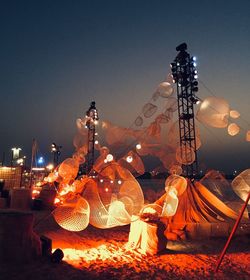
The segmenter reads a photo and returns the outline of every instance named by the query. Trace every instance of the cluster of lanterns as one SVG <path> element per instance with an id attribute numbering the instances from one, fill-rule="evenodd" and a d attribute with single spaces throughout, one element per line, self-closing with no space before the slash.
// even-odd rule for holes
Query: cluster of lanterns
<path id="1" fill-rule="evenodd" d="M 176 98 L 172 96 L 174 91 L 173 83 L 177 83 L 177 87 L 191 89 L 190 102 L 197 103 L 201 100 L 194 95 L 198 90 L 198 77 L 196 67 L 196 57 L 190 57 L 186 51 L 186 44 L 178 46 L 180 53 L 171 65 L 172 75 L 168 75 L 167 79 L 158 85 L 150 101 L 143 106 L 141 113 L 134 121 L 135 128 L 123 128 L 104 121 L 102 126 L 107 146 L 102 146 L 97 139 L 94 143 L 94 148 L 100 153 L 93 166 L 95 174 L 90 176 L 84 176 L 80 179 L 76 179 L 78 174 L 79 166 L 85 162 L 85 157 L 89 154 L 88 140 L 88 130 L 94 129 L 94 135 L 98 134 L 93 127 L 98 123 L 99 117 L 93 101 L 84 119 L 76 120 L 78 132 L 73 142 L 76 150 L 73 156 L 63 161 L 45 180 L 50 183 L 57 182 L 59 186 L 57 198 L 58 206 L 53 214 L 59 225 L 68 230 L 80 231 L 86 228 L 89 223 L 97 228 L 107 228 L 129 224 L 133 215 L 138 215 L 143 209 L 150 212 L 149 206 L 147 210 L 144 209 L 144 197 L 140 186 L 134 176 L 144 174 L 145 170 L 141 157 L 149 155 L 159 158 L 166 169 L 172 174 L 165 182 L 166 197 L 160 215 L 168 217 L 175 215 L 178 205 L 178 197 L 185 192 L 187 185 L 186 179 L 180 176 L 182 172 L 182 165 L 191 165 L 195 160 L 195 150 L 191 147 L 184 152 L 179 139 L 178 123 L 173 120 L 174 113 L 178 110 L 178 103 Z M 234 136 L 239 133 L 240 127 L 234 122 L 229 124 L 229 118 L 236 119 L 240 117 L 239 112 L 230 109 L 228 102 L 222 98 L 208 97 L 201 102 L 195 117 L 202 123 L 212 127 L 221 128 L 227 127 L 229 135 Z M 147 126 L 141 127 L 155 115 L 161 105 L 164 109 Z M 196 150 L 201 146 L 198 128 L 196 128 Z M 250 142 L 250 130 L 245 137 Z M 133 149 L 125 149 L 133 144 Z M 120 156 L 114 153 L 120 151 Z M 126 150 L 121 153 L 122 149 Z"/>

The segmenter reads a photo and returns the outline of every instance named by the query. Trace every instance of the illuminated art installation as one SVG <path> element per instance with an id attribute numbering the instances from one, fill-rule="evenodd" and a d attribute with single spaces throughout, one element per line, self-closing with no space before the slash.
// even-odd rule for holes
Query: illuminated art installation
<path id="1" fill-rule="evenodd" d="M 240 131 L 240 129 L 238 125 L 234 123 L 231 123 L 228 127 L 228 134 L 232 136 L 233 136 L 237 135 Z"/>
<path id="2" fill-rule="evenodd" d="M 215 97 L 206 97 L 202 102 L 196 116 L 199 121 L 210 126 L 220 128 L 226 127 L 228 123 L 229 112 L 230 110 L 228 102 L 224 99 Z"/>
<path id="3" fill-rule="evenodd" d="M 93 167 L 94 172 L 91 176 L 84 175 L 78 177 L 79 166 L 85 163 L 88 150 L 88 130 L 85 123 L 89 120 L 86 116 L 76 119 L 77 132 L 73 140 L 75 151 L 72 157 L 65 160 L 50 173 L 40 185 L 47 183 L 51 184 L 55 183 L 57 194 L 55 201 L 57 207 L 52 214 L 60 226 L 68 230 L 77 231 L 83 230 L 90 224 L 98 228 L 108 228 L 130 224 L 134 216 L 139 216 L 146 213 L 155 212 L 159 217 L 167 219 L 169 224 L 168 230 L 179 230 L 178 236 L 182 236 L 183 227 L 188 223 L 207 220 L 211 222 L 219 222 L 213 218 L 218 209 L 224 209 L 228 217 L 234 219 L 236 215 L 223 204 L 217 197 L 222 199 L 227 188 L 220 187 L 226 185 L 222 178 L 217 184 L 208 176 L 203 178 L 200 183 L 196 182 L 194 184 L 182 177 L 184 165 L 191 165 L 195 159 L 196 152 L 193 148 L 187 149 L 187 154 L 183 153 L 180 145 L 178 111 L 178 102 L 171 75 L 168 75 L 156 88 L 150 99 L 141 106 L 141 110 L 129 128 L 119 126 L 108 121 L 101 121 L 99 126 L 95 133 L 95 138 L 100 132 L 102 139 L 94 141 L 94 146 L 96 158 Z M 238 135 L 242 129 L 237 123 L 241 116 L 239 112 L 231 109 L 226 99 L 210 96 L 200 102 L 195 117 L 202 125 L 218 128 L 227 128 L 228 134 L 232 136 Z M 155 168 L 157 175 L 157 169 L 170 174 L 165 183 L 165 193 L 162 198 L 150 205 L 144 205 L 144 198 L 142 190 L 135 177 L 146 173 L 143 159 L 147 156 L 158 158 L 161 165 Z M 233 181 L 232 186 L 235 191 L 240 197 L 244 197 L 249 190 L 248 171 L 244 171 Z M 198 126 L 195 126 L 196 151 L 202 145 Z M 207 199 L 216 199 L 215 205 L 207 205 Z M 250 141 L 250 131 L 246 131 L 246 141 Z M 37 196 L 40 190 L 34 188 L 34 196 Z M 211 191 L 207 194 L 207 187 Z"/>
<path id="4" fill-rule="evenodd" d="M 58 207 L 53 211 L 53 215 L 57 223 L 63 228 L 70 231 L 81 231 L 85 229 L 88 225 L 89 223 L 90 209 L 89 204 L 85 199 L 80 196 L 78 196 L 74 195 L 72 198 L 68 198 L 68 199 L 64 201 L 63 205 L 62 205 Z"/>
<path id="5" fill-rule="evenodd" d="M 99 173 L 98 180 L 93 180 L 87 183 L 82 195 L 88 202 L 90 206 L 90 224 L 98 228 L 109 228 L 129 224 L 131 221 L 131 216 L 139 213 L 144 203 L 144 198 L 143 193 L 139 184 L 134 177 L 128 170 L 113 162 L 104 167 Z"/>
<path id="6" fill-rule="evenodd" d="M 244 201 L 246 201 L 248 195 L 250 191 L 250 169 L 246 169 L 237 176 L 232 182 L 232 187 L 236 194 Z M 250 202 L 247 203 L 250 204 Z"/>

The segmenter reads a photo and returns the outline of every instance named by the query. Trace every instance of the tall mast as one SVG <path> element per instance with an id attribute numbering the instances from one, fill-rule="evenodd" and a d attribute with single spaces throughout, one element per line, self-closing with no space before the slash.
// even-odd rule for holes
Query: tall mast
<path id="1" fill-rule="evenodd" d="M 94 163 L 94 154 L 95 148 L 94 150 L 96 131 L 96 126 L 98 123 L 99 118 L 98 116 L 98 112 L 95 105 L 95 101 L 92 101 L 88 110 L 86 113 L 86 126 L 88 130 L 88 141 L 87 146 L 88 144 L 88 149 L 86 159 L 86 174 L 89 174 L 91 171 L 93 167 Z"/>
<path id="2" fill-rule="evenodd" d="M 183 175 L 189 178 L 193 178 L 198 172 L 198 164 L 196 146 L 196 134 L 195 127 L 194 106 L 199 100 L 195 94 L 198 90 L 198 86 L 196 64 L 196 57 L 190 57 L 190 54 L 186 51 L 187 47 L 186 42 L 176 47 L 176 50 L 179 52 L 171 65 L 171 68 L 174 82 L 176 83 L 178 104 L 179 127 L 180 145 L 179 150 L 182 160 L 183 158 L 182 170 L 183 168 Z"/>

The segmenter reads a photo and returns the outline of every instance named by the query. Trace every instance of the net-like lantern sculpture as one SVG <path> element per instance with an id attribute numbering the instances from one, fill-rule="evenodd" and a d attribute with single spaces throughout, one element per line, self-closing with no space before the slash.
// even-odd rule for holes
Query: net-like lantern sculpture
<path id="1" fill-rule="evenodd" d="M 195 160 L 195 153 L 193 148 L 188 146 L 178 146 L 176 150 L 176 159 L 178 162 L 179 163 L 184 165 L 188 165 L 192 164 Z"/>
<path id="2" fill-rule="evenodd" d="M 184 193 L 187 187 L 187 182 L 185 178 L 181 176 L 177 175 L 171 175 L 166 179 L 165 184 L 166 195 L 162 211 L 162 216 L 167 217 L 169 217 L 174 216 L 177 210 L 179 202 L 178 197 Z"/>
<path id="3" fill-rule="evenodd" d="M 230 136 L 234 136 L 238 134 L 240 131 L 240 130 L 239 126 L 235 123 L 231 123 L 228 127 L 228 133 Z"/>
<path id="4" fill-rule="evenodd" d="M 243 201 L 246 201 L 250 191 L 250 169 L 247 169 L 242 172 L 235 178 L 234 179 L 231 184 L 234 191 Z M 250 204 L 250 201 L 247 203 Z"/>
<path id="5" fill-rule="evenodd" d="M 53 211 L 53 215 L 57 223 L 63 228 L 70 231 L 82 231 L 88 226 L 89 222 L 90 208 L 88 203 L 84 198 L 79 195 L 74 194 L 70 197 L 64 201 L 63 205 L 62 205 L 58 207 Z"/>
<path id="6" fill-rule="evenodd" d="M 236 119 L 240 117 L 240 113 L 239 112 L 235 110 L 231 110 L 230 113 L 230 117 L 234 119 Z"/>
<path id="7" fill-rule="evenodd" d="M 156 92 L 157 92 L 160 94 L 158 95 L 164 98 L 167 98 L 171 96 L 173 92 L 173 88 L 171 84 L 170 83 L 165 81 L 165 82 L 160 83 L 157 88 Z"/>
<path id="8" fill-rule="evenodd" d="M 212 127 L 221 128 L 225 128 L 228 124 L 228 119 L 230 110 L 228 102 L 224 99 L 223 98 L 211 97 L 206 97 L 202 102 L 196 116 L 199 121 L 203 123 Z"/>
<path id="9" fill-rule="evenodd" d="M 131 173 L 127 169 L 122 167 L 117 162 L 112 162 L 107 165 L 99 172 L 98 177 L 94 180 L 90 180 L 86 185 L 82 195 L 88 201 L 90 208 L 90 224 L 98 228 L 108 228 L 130 224 L 132 215 L 137 215 L 140 211 L 144 203 L 144 198 L 143 193 L 139 184 Z"/>
<path id="10" fill-rule="evenodd" d="M 246 133 L 246 141 L 249 142 L 250 142 L 250 131 L 249 129 Z"/>

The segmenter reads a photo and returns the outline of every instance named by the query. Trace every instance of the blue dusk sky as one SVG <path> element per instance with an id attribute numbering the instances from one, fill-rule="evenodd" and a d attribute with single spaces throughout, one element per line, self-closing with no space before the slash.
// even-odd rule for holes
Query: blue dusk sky
<path id="1" fill-rule="evenodd" d="M 238 136 L 230 137 L 225 129 L 220 130 L 215 128 L 206 129 L 201 128 L 203 144 L 199 153 L 199 160 L 204 168 L 212 168 L 230 172 L 235 169 L 242 170 L 250 167 L 250 142 L 245 142 L 245 133 L 250 127 L 250 92 L 249 88 L 250 72 L 250 0 L 236 1 L 184 1 L 137 0 L 95 1 L 70 1 L 42 0 L 24 1 L 1 0 L 0 5 L 0 83 L 1 105 L 0 131 L 1 135 L 0 148 L 0 157 L 5 151 L 5 161 L 9 162 L 11 146 L 21 147 L 23 154 L 30 158 L 32 138 L 36 138 L 39 144 L 39 152 L 49 160 L 51 156 L 49 152 L 51 142 L 55 142 L 63 146 L 62 158 L 70 156 L 74 149 L 72 142 L 76 130 L 75 119 L 83 116 L 91 101 L 95 100 L 102 119 L 128 128 L 140 112 L 143 105 L 149 100 L 158 84 L 165 79 L 170 70 L 169 65 L 176 55 L 175 46 L 186 41 L 190 53 L 197 56 L 200 85 L 198 95 L 203 99 L 212 93 L 227 100 L 232 108 L 237 110 L 242 114 L 238 122 L 242 130 Z"/>

